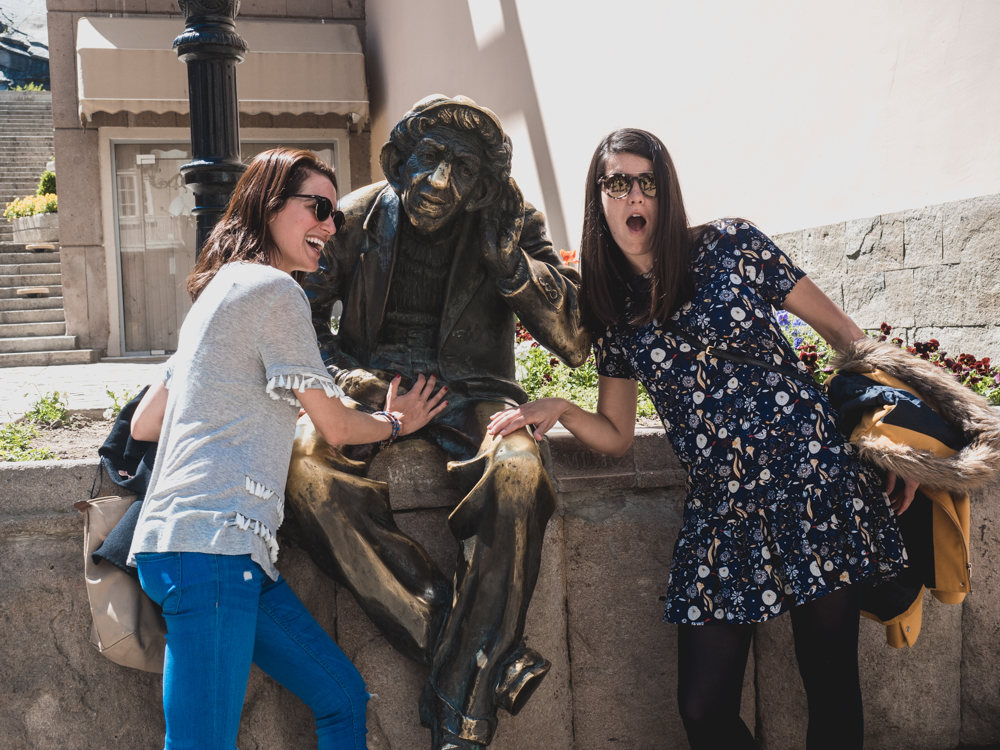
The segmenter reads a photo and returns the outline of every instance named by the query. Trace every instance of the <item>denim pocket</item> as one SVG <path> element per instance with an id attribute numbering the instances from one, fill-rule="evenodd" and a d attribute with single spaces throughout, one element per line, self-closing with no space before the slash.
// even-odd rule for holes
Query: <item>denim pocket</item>
<path id="1" fill-rule="evenodd" d="M 143 589 L 152 600 L 161 606 L 165 614 L 175 614 L 180 610 L 181 592 L 181 553 L 171 552 L 167 553 L 138 553 L 136 559 L 140 582 Z"/>

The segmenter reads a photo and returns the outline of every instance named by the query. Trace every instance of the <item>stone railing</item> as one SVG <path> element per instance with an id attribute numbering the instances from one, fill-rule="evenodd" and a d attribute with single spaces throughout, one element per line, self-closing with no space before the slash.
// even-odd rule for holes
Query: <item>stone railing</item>
<path id="1" fill-rule="evenodd" d="M 617 460 L 588 451 L 566 433 L 551 436 L 551 456 L 561 507 L 547 529 L 541 574 L 528 616 L 527 641 L 554 663 L 549 676 L 517 718 L 502 714 L 493 748 L 500 750 L 588 750 L 613 746 L 638 750 L 687 747 L 676 705 L 676 627 L 660 622 L 672 545 L 683 514 L 684 476 L 660 430 L 643 430 L 627 455 Z M 163 745 L 159 676 L 120 667 L 100 656 L 88 642 L 89 614 L 82 572 L 82 524 L 73 502 L 114 491 L 92 460 L 0 465 L 0 583 L 3 636 L 0 643 L 0 748 L 155 748 Z M 868 750 L 941 750 L 1000 742 L 1000 643 L 995 636 L 1000 620 L 1000 490 L 991 488 L 973 497 L 973 592 L 962 607 L 926 601 L 922 632 L 914 649 L 893 650 L 886 645 L 883 628 L 865 619 L 861 624 L 861 658 Z M 369 706 L 369 746 L 375 750 L 412 750 L 429 745 L 429 733 L 418 725 L 417 699 L 426 671 L 395 652 L 370 624 L 352 598 L 317 570 L 303 551 L 285 541 L 280 568 L 301 598 L 359 668 L 375 697 Z M 744 689 L 743 715 L 767 750 L 798 750 L 805 746 L 805 697 L 795 664 L 788 616 L 759 626 Z M 457 553 L 445 521 L 456 498 L 435 449 L 420 443 L 404 443 L 378 456 L 372 476 L 393 479 L 391 494 L 400 527 L 422 542 L 445 572 L 452 573 Z M 238 746 L 275 750 L 315 746 L 309 709 L 254 668 L 247 694 Z"/>

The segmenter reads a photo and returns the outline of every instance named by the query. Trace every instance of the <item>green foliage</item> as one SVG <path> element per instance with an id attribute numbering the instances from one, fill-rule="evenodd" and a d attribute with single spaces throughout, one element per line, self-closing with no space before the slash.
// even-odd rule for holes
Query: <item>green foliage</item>
<path id="1" fill-rule="evenodd" d="M 106 385 L 106 394 L 112 399 L 112 406 L 105 410 L 104 415 L 105 419 L 117 419 L 121 409 L 133 399 L 142 387 L 137 385 L 135 391 L 124 388 L 121 394 L 119 394 Z"/>
<path id="2" fill-rule="evenodd" d="M 41 175 L 38 187 L 36 191 L 36 195 L 41 196 L 48 195 L 56 193 L 56 174 L 49 170 L 44 170 Z"/>
<path id="3" fill-rule="evenodd" d="M 36 427 L 30 421 L 22 423 L 10 423 L 0 427 L 0 460 L 14 462 L 23 461 L 47 460 L 56 458 L 50 448 L 32 448 L 29 442 L 38 435 Z"/>
<path id="4" fill-rule="evenodd" d="M 596 411 L 598 391 L 598 375 L 592 354 L 583 366 L 574 369 L 563 364 L 549 352 L 527 336 L 526 332 L 519 325 L 519 342 L 516 349 L 516 367 L 518 381 L 531 400 L 549 397 L 562 397 L 589 411 Z M 637 417 L 656 417 L 655 407 L 640 384 Z"/>
<path id="5" fill-rule="evenodd" d="M 49 424 L 58 420 L 66 421 L 68 414 L 68 405 L 65 399 L 57 390 L 53 392 L 42 396 L 25 414 L 25 420 L 38 424 Z"/>
<path id="6" fill-rule="evenodd" d="M 10 91 L 45 91 L 46 89 L 43 84 L 32 81 L 25 84 L 10 87 Z"/>

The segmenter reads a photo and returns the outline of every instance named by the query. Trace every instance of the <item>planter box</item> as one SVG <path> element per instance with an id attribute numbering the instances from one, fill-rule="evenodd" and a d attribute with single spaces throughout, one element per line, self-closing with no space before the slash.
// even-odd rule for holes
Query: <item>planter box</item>
<path id="1" fill-rule="evenodd" d="M 12 220 L 13 232 L 13 242 L 21 244 L 43 242 L 58 242 L 58 213 L 43 213 Z"/>

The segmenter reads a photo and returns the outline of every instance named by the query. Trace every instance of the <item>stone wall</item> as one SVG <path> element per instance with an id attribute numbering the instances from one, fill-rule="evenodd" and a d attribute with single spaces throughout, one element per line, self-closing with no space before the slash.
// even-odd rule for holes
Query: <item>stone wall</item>
<path id="1" fill-rule="evenodd" d="M 687 747 L 676 705 L 676 627 L 662 622 L 662 596 L 683 507 L 683 475 L 660 431 L 644 430 L 629 453 L 618 460 L 589 452 L 566 434 L 553 436 L 551 452 L 561 507 L 547 529 L 540 578 L 528 616 L 527 641 L 553 662 L 551 673 L 518 717 L 501 715 L 495 750 L 595 750 L 614 746 L 648 750 Z M 89 460 L 0 465 L 0 746 L 0 750 L 161 747 L 163 729 L 159 676 L 119 667 L 98 654 L 88 642 L 89 614 L 82 573 L 82 522 L 72 503 L 95 494 L 111 494 L 114 488 L 100 476 L 96 462 Z M 1000 488 L 990 488 L 973 498 L 973 593 L 963 606 L 946 606 L 928 598 L 920 640 L 913 649 L 890 650 L 881 627 L 865 619 L 861 624 L 862 673 L 868 750 L 942 750 L 1000 742 L 1000 583 Z M 283 541 L 280 568 L 305 603 L 358 666 L 376 697 L 369 705 L 369 746 L 374 750 L 413 750 L 429 745 L 429 732 L 419 726 L 416 705 L 426 670 L 402 658 L 369 623 L 352 598 L 318 571 L 303 551 Z M 788 616 L 759 626 L 744 689 L 743 714 L 766 750 L 799 750 L 805 746 L 805 698 L 794 660 Z M 421 541 L 444 570 L 452 572 L 458 550 L 445 525 L 456 496 L 432 447 L 411 441 L 381 454 L 372 474 L 393 479 L 391 498 L 401 527 Z M 239 747 L 278 750 L 316 746 L 309 711 L 254 667 L 245 703 Z"/>
<path id="2" fill-rule="evenodd" d="M 934 338 L 953 356 L 963 352 L 1000 361 L 1000 313 L 996 310 L 1000 294 L 1000 194 L 985 196 L 776 235 L 774 239 L 838 305 L 842 306 L 863 329 L 876 329 L 886 321 L 907 344 Z"/>

